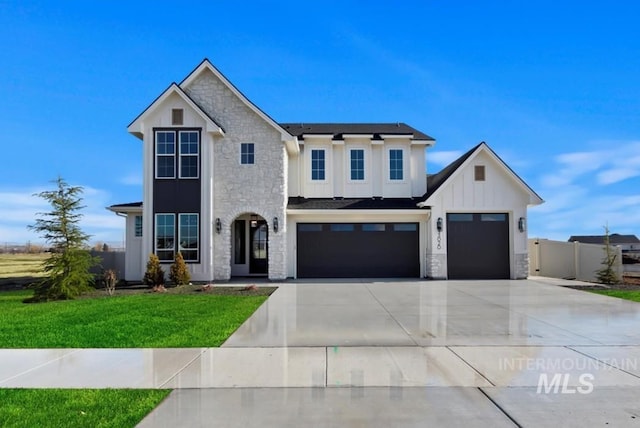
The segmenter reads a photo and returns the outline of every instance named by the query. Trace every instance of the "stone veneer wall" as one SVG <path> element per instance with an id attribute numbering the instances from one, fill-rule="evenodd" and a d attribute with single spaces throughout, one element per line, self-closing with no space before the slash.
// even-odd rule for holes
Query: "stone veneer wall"
<path id="1" fill-rule="evenodd" d="M 213 213 L 205 221 L 215 222 L 214 218 L 220 218 L 223 226 L 220 234 L 213 232 L 213 258 L 214 280 L 228 280 L 231 275 L 231 227 L 235 218 L 243 213 L 255 213 L 263 217 L 269 224 L 269 278 L 277 280 L 286 278 L 286 212 L 287 164 L 285 147 L 278 131 L 253 111 L 241 100 L 216 76 L 209 71 L 205 71 L 188 86 L 183 89 L 195 102 L 224 128 L 225 136 L 214 141 L 213 160 Z M 255 151 L 255 165 L 240 165 L 240 143 L 254 143 Z M 273 217 L 278 217 L 279 229 L 278 233 L 273 232 Z M 207 168 L 203 165 L 203 174 L 208 170 L 211 175 L 211 165 Z"/>
<path id="2" fill-rule="evenodd" d="M 515 279 L 527 279 L 529 272 L 529 261 L 528 252 L 523 254 L 515 254 L 515 270 L 514 275 Z"/>
<path id="3" fill-rule="evenodd" d="M 447 261 L 447 254 L 427 254 L 426 261 L 426 277 L 433 279 L 446 279 Z"/>

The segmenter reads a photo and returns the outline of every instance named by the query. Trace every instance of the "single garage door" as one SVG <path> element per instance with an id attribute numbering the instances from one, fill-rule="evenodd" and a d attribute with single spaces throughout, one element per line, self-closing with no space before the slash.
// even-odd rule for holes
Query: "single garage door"
<path id="1" fill-rule="evenodd" d="M 448 275 L 449 279 L 508 279 L 510 275 L 509 246 L 509 215 L 505 213 L 449 213 L 447 217 L 447 253 Z"/>
<path id="2" fill-rule="evenodd" d="M 297 223 L 297 277 L 302 278 L 379 278 L 420 277 L 419 258 L 419 230 L 418 223 Z"/>

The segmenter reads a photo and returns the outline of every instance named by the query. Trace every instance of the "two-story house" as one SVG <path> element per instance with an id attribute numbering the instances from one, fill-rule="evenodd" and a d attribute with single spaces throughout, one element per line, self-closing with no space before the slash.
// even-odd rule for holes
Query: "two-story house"
<path id="1" fill-rule="evenodd" d="M 403 123 L 277 123 L 242 93 L 206 59 L 179 84 L 173 83 L 128 126 L 128 131 L 143 142 L 143 202 L 115 205 L 108 208 L 126 217 L 126 280 L 141 280 L 149 254 L 155 253 L 167 267 L 181 251 L 195 281 L 225 280 L 238 276 L 266 276 L 271 279 L 337 277 L 526 278 L 528 270 L 526 221 L 527 206 L 543 202 L 485 143 L 481 143 L 437 174 L 426 175 L 427 149 L 436 143 L 433 138 Z"/>

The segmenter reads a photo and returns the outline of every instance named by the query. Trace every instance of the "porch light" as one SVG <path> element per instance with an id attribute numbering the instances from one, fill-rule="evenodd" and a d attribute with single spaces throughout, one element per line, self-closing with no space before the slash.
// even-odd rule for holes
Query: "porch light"
<path id="1" fill-rule="evenodd" d="M 220 218 L 216 218 L 215 221 L 215 229 L 218 234 L 220 234 L 222 229 L 222 226 Z"/>
<path id="2" fill-rule="evenodd" d="M 525 232 L 526 228 L 526 220 L 524 217 L 520 217 L 518 223 L 518 228 L 521 233 Z"/>
<path id="3" fill-rule="evenodd" d="M 440 216 L 437 220 L 436 225 L 437 231 L 440 232 L 442 231 L 443 227 L 443 220 Z"/>
<path id="4" fill-rule="evenodd" d="M 279 226 L 278 219 L 277 217 L 274 217 L 273 222 L 273 229 L 276 234 L 278 231 Z"/>

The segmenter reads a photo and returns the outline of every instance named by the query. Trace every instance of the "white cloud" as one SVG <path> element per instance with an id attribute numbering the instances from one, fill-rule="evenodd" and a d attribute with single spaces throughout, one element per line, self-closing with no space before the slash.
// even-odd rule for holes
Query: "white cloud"
<path id="1" fill-rule="evenodd" d="M 0 245 L 11 243 L 22 244 L 28 241 L 36 243 L 43 243 L 43 239 L 28 229 L 28 225 L 34 224 L 38 213 L 47 212 L 51 209 L 48 203 L 35 195 L 45 189 L 25 187 L 0 190 Z M 124 219 L 105 210 L 110 196 L 106 191 L 89 186 L 81 186 L 84 190 L 82 195 L 84 207 L 81 212 L 83 216 L 80 221 L 80 227 L 93 237 L 89 241 L 121 242 L 124 229 Z"/>
<path id="2" fill-rule="evenodd" d="M 143 183 L 142 173 L 140 172 L 135 172 L 122 176 L 122 178 L 118 181 L 122 184 L 132 186 L 141 186 Z"/>
<path id="3" fill-rule="evenodd" d="M 464 153 L 461 151 L 427 151 L 427 164 L 434 164 L 439 166 L 444 167 L 448 165 L 452 162 L 460 157 Z"/>

